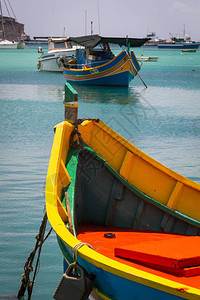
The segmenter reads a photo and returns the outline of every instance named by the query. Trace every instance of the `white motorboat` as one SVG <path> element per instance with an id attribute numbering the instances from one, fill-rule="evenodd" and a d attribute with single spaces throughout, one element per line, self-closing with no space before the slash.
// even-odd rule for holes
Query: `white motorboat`
<path id="1" fill-rule="evenodd" d="M 141 57 L 137 57 L 138 61 L 143 62 L 157 62 L 157 61 L 159 57 L 157 56 L 150 56 L 146 57 L 142 56 Z"/>
<path id="2" fill-rule="evenodd" d="M 73 56 L 76 56 L 76 50 L 79 48 L 84 48 L 84 47 L 76 45 L 69 41 L 69 38 L 66 37 L 62 38 L 49 38 L 48 41 L 48 53 L 45 54 L 40 46 L 38 49 L 38 52 L 43 54 L 39 57 L 37 64 L 37 66 L 38 70 L 42 71 L 61 72 L 63 71 L 62 67 L 64 62 L 65 63 L 73 58 Z"/>
<path id="3" fill-rule="evenodd" d="M 0 49 L 24 49 L 24 43 L 22 42 L 18 42 L 6 40 L 1 40 L 0 43 Z"/>

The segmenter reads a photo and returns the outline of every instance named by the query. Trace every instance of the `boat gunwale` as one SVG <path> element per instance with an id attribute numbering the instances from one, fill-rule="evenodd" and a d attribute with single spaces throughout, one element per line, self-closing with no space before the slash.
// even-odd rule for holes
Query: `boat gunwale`
<path id="1" fill-rule="evenodd" d="M 111 128 L 101 121 L 99 123 L 95 123 L 95 125 L 99 127 L 107 133 L 110 132 L 109 134 L 120 143 L 121 143 L 129 150 L 134 154 L 135 154 L 150 164 L 154 166 L 155 166 L 162 171 L 166 171 L 166 174 L 178 181 L 182 181 L 184 184 L 188 186 L 196 189 L 200 191 L 200 184 L 196 182 L 195 182 L 188 178 L 174 171 L 163 164 L 159 162 L 138 148 L 132 144 L 127 140 Z M 90 121 L 85 121 L 79 126 L 84 126 L 85 122 L 92 122 Z"/>
<path id="2" fill-rule="evenodd" d="M 77 81 L 86 81 L 90 80 L 101 79 L 108 76 L 112 76 L 129 72 L 134 78 L 134 76 L 129 69 L 124 71 L 118 72 L 120 68 L 122 68 L 126 63 L 127 65 L 128 61 L 124 62 L 121 66 L 121 61 L 109 69 L 104 70 L 97 73 L 91 74 L 82 74 L 78 75 L 72 74 L 66 74 L 64 73 L 65 78 L 68 80 L 76 82 Z M 90 71 L 90 68 L 86 69 L 88 70 L 80 70 L 83 71 Z"/>
<path id="3" fill-rule="evenodd" d="M 118 63 L 120 63 L 122 59 L 124 59 L 127 55 L 125 50 L 122 50 L 120 53 L 111 60 L 107 62 L 104 64 L 93 67 L 89 67 L 86 69 L 79 69 L 67 68 L 63 66 L 63 71 L 66 71 L 64 70 L 68 71 L 77 72 L 90 71 L 92 68 L 92 70 L 94 69 L 98 69 L 106 66 L 111 63 L 113 63 L 113 61 L 119 59 L 120 56 L 124 53 L 125 53 L 124 57 L 121 58 Z M 101 71 L 100 72 L 106 71 L 110 69 L 109 67 L 108 69 Z M 114 64 L 113 68 L 115 66 Z M 87 74 L 90 75 L 92 74 Z"/>
<path id="4" fill-rule="evenodd" d="M 106 271 L 129 280 L 137 282 L 143 285 L 146 285 L 159 290 L 187 299 L 198 299 L 200 295 L 200 290 L 177 282 L 172 281 L 156 275 L 130 267 L 115 261 L 95 252 L 95 251 L 84 245 L 78 252 L 79 256 L 97 267 L 102 268 Z M 68 230 L 63 220 L 60 215 L 58 217 L 58 207 L 54 204 L 57 203 L 57 198 L 59 198 L 58 192 L 61 193 L 58 189 L 56 180 L 58 179 L 58 167 L 61 160 L 61 154 L 64 146 L 63 144 L 64 132 L 67 127 L 73 130 L 73 126 L 67 122 L 62 122 L 55 127 L 56 131 L 57 141 L 59 140 L 60 144 L 53 145 L 50 161 L 52 168 L 48 170 L 46 190 L 46 203 L 48 218 L 53 228 L 60 239 L 72 250 L 80 241 L 73 236 Z M 149 161 L 150 159 L 156 162 L 158 167 L 162 166 L 168 173 L 170 169 L 169 169 L 144 153 L 126 140 L 102 122 L 100 121 L 99 123 L 95 123 L 95 125 L 112 134 L 114 134 L 114 138 L 130 150 L 131 148 L 144 159 L 144 157 Z M 51 171 L 54 171 L 56 175 L 53 182 L 51 176 Z M 94 121 L 85 121 L 79 126 L 84 126 L 90 122 Z M 186 184 L 190 185 L 192 181 L 187 178 Z M 172 174 L 179 175 L 181 179 L 186 178 L 172 171 Z M 184 293 L 180 292 L 180 288 L 186 289 Z M 200 187 L 197 183 L 193 183 L 195 187 Z M 53 218 L 57 214 L 58 219 Z M 59 152 L 59 156 L 54 155 Z M 171 176 L 171 171 L 169 175 Z M 51 180 L 51 182 L 47 181 Z M 58 202 L 62 205 L 62 203 Z M 54 142 L 55 144 L 55 137 Z"/>

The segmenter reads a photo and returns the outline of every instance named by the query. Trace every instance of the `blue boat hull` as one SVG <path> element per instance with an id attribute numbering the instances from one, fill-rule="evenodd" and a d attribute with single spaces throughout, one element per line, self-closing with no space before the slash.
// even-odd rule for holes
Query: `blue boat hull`
<path id="1" fill-rule="evenodd" d="M 158 44 L 158 48 L 165 49 L 198 49 L 199 45 L 200 44 L 193 43 L 189 44 L 191 43 L 176 43 L 178 44 L 174 43 L 176 44 Z"/>
<path id="2" fill-rule="evenodd" d="M 72 84 L 83 85 L 90 85 L 109 86 L 121 86 L 128 87 L 130 82 L 133 78 L 133 75 L 128 71 L 125 72 L 113 75 L 103 77 L 94 79 L 84 80 L 67 80 L 68 82 Z"/>
<path id="3" fill-rule="evenodd" d="M 87 85 L 113 86 L 121 86 L 128 87 L 131 81 L 138 73 L 140 69 L 140 66 L 133 52 L 127 53 L 126 51 L 122 51 L 119 55 L 107 63 L 91 68 L 85 68 L 81 69 L 77 68 L 76 69 L 64 67 L 63 72 L 66 81 L 72 84 Z"/>
<path id="4" fill-rule="evenodd" d="M 97 267 L 85 260 L 79 257 L 78 258 L 78 262 L 88 273 L 92 273 L 96 276 L 95 283 L 96 288 L 99 292 L 97 297 L 103 297 L 98 299 L 114 300 L 112 299 L 123 300 L 131 300 L 135 299 L 140 300 L 154 299 L 171 300 L 179 300 L 183 297 L 176 296 L 162 291 L 143 284 L 141 279 L 141 283 L 135 282 L 108 272 Z M 59 246 L 63 255 L 68 262 L 64 261 L 64 273 L 69 265 L 67 264 L 73 262 L 73 254 L 71 250 L 70 251 L 58 236 L 57 237 Z M 112 286 L 112 296 L 110 293 Z"/>

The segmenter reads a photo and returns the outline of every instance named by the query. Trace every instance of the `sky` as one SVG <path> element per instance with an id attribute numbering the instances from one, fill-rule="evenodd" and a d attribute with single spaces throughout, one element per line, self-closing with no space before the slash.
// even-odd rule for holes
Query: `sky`
<path id="1" fill-rule="evenodd" d="M 91 20 L 93 23 L 93 33 L 105 36 L 114 36 L 145 37 L 148 32 L 155 31 L 157 37 L 161 38 L 170 39 L 170 35 L 177 36 L 183 36 L 184 26 L 186 34 L 190 35 L 193 40 L 200 40 L 200 0 L 2 0 L 3 14 L 8 16 L 4 3 L 9 1 L 19 22 L 25 24 L 25 33 L 33 38 L 35 36 L 79 36 L 91 33 Z"/>

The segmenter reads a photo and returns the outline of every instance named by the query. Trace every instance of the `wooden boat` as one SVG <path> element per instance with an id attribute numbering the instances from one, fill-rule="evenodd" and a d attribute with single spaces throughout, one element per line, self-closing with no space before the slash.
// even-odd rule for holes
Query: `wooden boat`
<path id="1" fill-rule="evenodd" d="M 99 120 L 83 120 L 72 123 L 65 121 L 55 126 L 55 136 L 50 159 L 46 183 L 46 206 L 48 218 L 57 236 L 58 243 L 66 264 L 70 264 L 59 285 L 54 295 L 55 299 L 66 299 L 56 297 L 61 289 L 64 295 L 66 282 L 68 294 L 70 289 L 68 285 L 70 276 L 75 290 L 74 277 L 78 272 L 76 268 L 88 276 L 93 274 L 93 282 L 92 299 L 168 299 L 200 299 L 200 185 L 180 175 L 151 158 Z M 74 109 L 77 103 L 71 95 L 69 106 Z M 73 277 L 69 270 L 73 267 L 75 271 Z M 69 299 L 88 299 L 79 297 Z"/>
<path id="2" fill-rule="evenodd" d="M 81 47 L 69 41 L 69 38 L 65 37 L 61 37 L 63 38 L 48 38 L 48 53 L 43 52 L 41 47 L 38 47 L 38 52 L 42 54 L 38 59 L 37 66 L 37 67 L 39 71 L 58 72 L 63 72 L 62 66 L 65 61 L 70 60 L 71 60 L 74 55 L 76 55 L 76 49 Z"/>
<path id="3" fill-rule="evenodd" d="M 146 57 L 142 56 L 137 58 L 139 60 L 137 61 L 144 62 L 157 62 L 159 57 L 157 56 L 148 56 Z"/>
<path id="4" fill-rule="evenodd" d="M 187 49 L 198 49 L 199 45 L 199 43 L 194 43 L 196 42 L 192 43 L 186 42 L 184 43 L 161 43 L 157 45 L 159 47 L 157 48 L 164 49 L 175 49 L 173 50 L 179 49 L 177 50 L 184 49 L 182 50 Z"/>
<path id="5" fill-rule="evenodd" d="M 86 48 L 84 49 L 77 49 L 76 54 L 76 59 L 64 63 L 63 70 L 64 76 L 69 83 L 73 83 L 88 85 L 109 85 L 128 86 L 130 82 L 138 73 L 140 69 L 140 65 L 133 51 L 129 51 L 129 47 L 139 47 L 145 43 L 149 38 L 140 39 L 130 38 L 115 38 L 101 37 L 98 35 L 89 35 L 91 36 L 78 37 L 74 38 L 72 37 L 68 39 Z M 112 53 L 109 43 L 127 46 L 127 50 L 123 50 L 116 56 Z"/>
<path id="6" fill-rule="evenodd" d="M 196 49 L 181 49 L 181 52 L 186 52 L 184 53 L 189 52 L 194 52 L 192 53 L 196 52 Z"/>
<path id="7" fill-rule="evenodd" d="M 194 49 L 198 49 L 199 45 L 199 43 L 194 41 L 188 40 L 184 38 L 181 38 L 171 37 L 171 40 L 163 43 L 158 43 L 158 48 L 163 49 Z"/>
<path id="8" fill-rule="evenodd" d="M 6 40 L 1 40 L 0 43 L 0 49 L 24 49 L 24 43 L 22 42 L 18 42 Z"/>
<path id="9" fill-rule="evenodd" d="M 183 33 L 183 37 L 177 37 L 171 36 L 170 41 L 166 41 L 162 43 L 158 43 L 158 48 L 163 49 L 191 49 L 198 49 L 199 45 L 199 43 L 194 41 L 192 41 L 190 36 L 185 34 L 185 29 L 184 27 Z"/>

